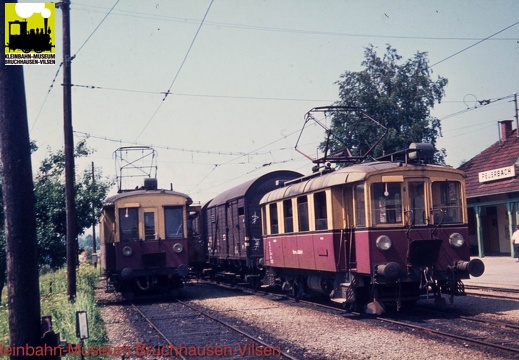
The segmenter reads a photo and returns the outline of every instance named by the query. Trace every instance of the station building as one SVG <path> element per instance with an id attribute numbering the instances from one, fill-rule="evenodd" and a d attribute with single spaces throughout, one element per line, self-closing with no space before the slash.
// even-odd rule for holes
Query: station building
<path id="1" fill-rule="evenodd" d="M 469 220 L 469 231 L 472 254 L 482 257 L 486 255 L 506 255 L 515 256 L 511 238 L 516 226 L 519 222 L 519 132 L 512 129 L 513 120 L 499 121 L 499 140 L 465 163 L 458 168 L 466 172 L 466 190 Z"/>

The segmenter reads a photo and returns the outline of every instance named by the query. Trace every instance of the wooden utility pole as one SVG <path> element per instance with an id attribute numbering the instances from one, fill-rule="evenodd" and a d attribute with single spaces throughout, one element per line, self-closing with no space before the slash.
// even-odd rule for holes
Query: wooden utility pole
<path id="1" fill-rule="evenodd" d="M 75 179 L 74 150 L 74 145 L 72 120 L 71 81 L 71 64 L 72 60 L 70 54 L 70 0 L 63 0 L 61 4 L 63 22 L 62 26 L 63 32 L 63 103 L 64 115 L 65 171 L 66 212 L 67 274 L 67 293 L 70 300 L 74 300 L 76 293 L 76 276 L 77 254 L 77 225 L 75 203 L 75 191 L 74 187 Z"/>
<path id="2" fill-rule="evenodd" d="M 515 114 L 516 128 L 516 134 L 518 138 L 519 136 L 519 111 L 518 104 L 517 93 L 514 93 Z"/>
<path id="3" fill-rule="evenodd" d="M 92 202 L 92 233 L 93 249 L 93 253 L 96 253 L 96 232 L 95 230 L 96 222 L 95 205 L 93 201 Z M 95 189 L 95 177 L 94 170 L 95 172 L 94 166 L 94 162 L 92 162 L 92 181 L 93 189 Z"/>
<path id="4" fill-rule="evenodd" d="M 5 59 L 2 54 L 0 62 L 0 156 L 2 167 L 2 180 L 5 215 L 5 225 L 7 260 L 7 269 L 9 316 L 9 341 L 10 345 L 35 347 L 40 345 L 40 302 L 38 270 L 35 205 L 28 124 L 24 84 L 23 65 L 5 65 Z M 0 38 L 5 39 L 5 0 L 2 3 Z M 11 356 L 11 359 L 29 359 L 29 356 Z"/>

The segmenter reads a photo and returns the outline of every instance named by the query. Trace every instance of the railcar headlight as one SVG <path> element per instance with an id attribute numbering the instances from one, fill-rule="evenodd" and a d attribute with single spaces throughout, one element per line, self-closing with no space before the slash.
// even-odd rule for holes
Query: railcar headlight
<path id="1" fill-rule="evenodd" d="M 183 250 L 183 245 L 179 243 L 177 243 L 173 245 L 173 251 L 178 254 L 179 252 L 180 254 Z"/>
<path id="2" fill-rule="evenodd" d="M 465 240 L 463 236 L 459 233 L 452 233 L 449 237 L 449 243 L 452 247 L 457 248 L 459 248 L 464 245 Z"/>
<path id="3" fill-rule="evenodd" d="M 390 249 L 392 245 L 391 239 L 387 236 L 386 235 L 382 235 L 377 238 L 376 243 L 377 248 L 382 251 L 386 251 Z"/>
<path id="4" fill-rule="evenodd" d="M 133 249 L 129 246 L 124 246 L 122 250 L 123 255 L 125 256 L 129 256 L 133 253 Z"/>

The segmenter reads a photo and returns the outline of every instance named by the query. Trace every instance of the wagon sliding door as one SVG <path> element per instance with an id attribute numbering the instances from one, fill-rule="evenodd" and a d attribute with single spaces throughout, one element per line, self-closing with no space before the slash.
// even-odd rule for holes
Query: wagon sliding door
<path id="1" fill-rule="evenodd" d="M 242 212 L 241 215 L 243 215 L 243 198 L 242 198 L 226 203 L 226 232 L 228 251 L 227 256 L 230 258 L 238 259 L 245 255 L 241 247 L 244 246 L 244 242 L 243 237 L 244 233 L 243 228 L 244 227 L 243 220 L 243 216 L 240 216 L 240 211 Z"/>

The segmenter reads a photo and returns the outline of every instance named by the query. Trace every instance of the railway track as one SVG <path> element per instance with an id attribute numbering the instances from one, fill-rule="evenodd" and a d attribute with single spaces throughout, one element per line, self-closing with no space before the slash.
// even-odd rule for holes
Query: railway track
<path id="1" fill-rule="evenodd" d="M 519 358 L 519 344 L 516 339 L 519 335 L 519 327 L 518 325 L 475 318 L 473 317 L 457 316 L 450 318 L 443 318 L 425 319 L 421 317 L 416 320 L 410 319 L 400 320 L 378 317 L 375 320 L 407 328 L 437 335 L 447 338 L 461 341 L 465 344 L 475 344 L 489 348 L 501 350 L 509 353 L 511 358 Z M 466 326 L 462 323 L 477 323 L 479 326 Z"/>
<path id="2" fill-rule="evenodd" d="M 465 290 L 473 290 L 467 293 L 467 295 L 488 297 L 492 298 L 519 301 L 519 289 L 501 288 L 493 287 L 489 287 L 469 285 L 465 285 Z"/>
<path id="3" fill-rule="evenodd" d="M 229 359 L 262 359 L 266 356 L 273 359 L 288 359 L 295 360 L 296 358 L 281 350 L 280 346 L 271 345 L 261 339 L 250 334 L 234 326 L 224 319 L 217 317 L 198 307 L 183 301 L 144 305 L 132 304 L 132 308 L 148 323 L 167 344 L 166 346 L 152 346 L 136 349 L 136 355 L 144 357 L 190 359 L 213 359 L 217 357 Z"/>
<path id="4" fill-rule="evenodd" d="M 519 358 L 519 343 L 517 339 L 519 336 L 519 325 L 499 321 L 495 321 L 472 316 L 454 315 L 448 313 L 419 308 L 417 312 L 426 312 L 433 315 L 433 317 L 425 317 L 421 315 L 398 314 L 398 317 L 404 317 L 403 321 L 381 316 L 367 316 L 363 314 L 353 313 L 348 316 L 357 316 L 361 321 L 389 323 L 397 326 L 420 331 L 429 334 L 433 334 L 450 339 L 463 342 L 463 344 L 475 344 L 493 349 L 497 349 L 505 352 L 511 354 L 511 358 Z M 318 302 L 303 300 L 298 302 L 307 306 L 320 308 L 330 311 L 334 311 L 339 314 L 344 316 L 346 312 L 342 307 L 336 304 L 323 304 Z M 485 288 L 482 290 L 488 290 L 513 293 L 517 292 L 509 289 L 491 289 Z M 256 292 L 246 288 L 239 289 L 252 295 Z M 272 296 L 289 298 L 287 296 L 275 293 L 268 295 Z M 468 323 L 477 324 L 477 326 L 469 326 Z M 518 300 L 518 297 L 509 297 L 514 300 Z"/>
<path id="5" fill-rule="evenodd" d="M 518 324 L 504 324 L 497 317 L 492 321 L 476 316 L 460 316 L 469 314 L 457 310 L 430 314 L 412 312 L 391 313 L 386 317 L 376 317 L 369 315 L 350 313 L 331 304 L 322 304 L 302 300 L 297 303 L 292 298 L 282 294 L 272 294 L 261 291 L 244 290 L 237 287 L 222 286 L 212 283 L 199 283 L 187 288 L 184 297 L 185 301 L 165 302 L 148 301 L 122 306 L 126 314 L 125 329 L 139 331 L 132 337 L 120 332 L 110 343 L 115 346 L 129 345 L 135 354 L 139 342 L 150 344 L 148 349 L 139 347 L 135 359 L 191 359 L 198 348 L 203 355 L 204 349 L 211 349 L 213 356 L 196 356 L 197 359 L 217 359 L 216 349 L 232 349 L 232 353 L 222 354 L 221 358 L 256 359 L 265 358 L 256 353 L 244 354 L 245 349 L 277 348 L 268 344 L 281 345 L 286 354 L 281 352 L 269 357 L 275 359 L 310 358 L 316 359 L 333 358 L 363 358 L 384 354 L 390 358 L 406 358 L 406 354 L 414 359 L 423 352 L 435 353 L 441 358 L 453 358 L 457 356 L 464 358 L 498 358 L 502 359 L 519 358 L 519 348 L 514 346 L 519 333 Z M 366 348 L 366 335 L 380 347 L 381 352 Z M 398 344 L 407 343 L 410 334 L 414 340 L 404 351 Z M 246 334 L 240 334 L 234 330 L 245 330 Z M 477 300 L 483 304 L 492 300 Z M 121 307 L 114 305 L 114 311 Z M 486 313 L 476 309 L 476 313 Z M 184 349 L 178 353 L 174 349 Z"/>

